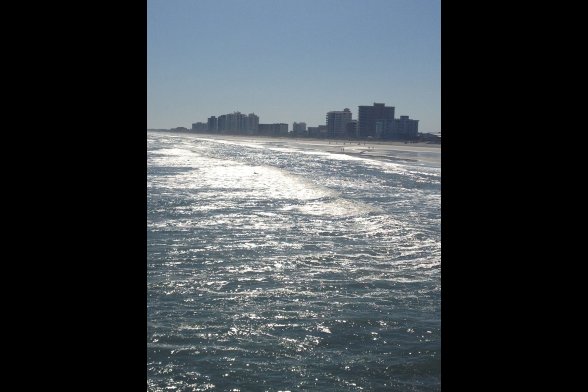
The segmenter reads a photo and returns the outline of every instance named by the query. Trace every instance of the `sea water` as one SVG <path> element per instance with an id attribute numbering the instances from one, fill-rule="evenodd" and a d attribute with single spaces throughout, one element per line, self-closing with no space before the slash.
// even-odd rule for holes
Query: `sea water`
<path id="1" fill-rule="evenodd" d="M 302 147 L 285 139 L 260 142 L 253 138 L 212 139 L 197 135 L 147 132 L 147 390 L 152 391 L 440 391 L 440 369 L 440 295 L 441 236 L 440 231 L 440 165 L 417 160 L 391 162 Z"/>

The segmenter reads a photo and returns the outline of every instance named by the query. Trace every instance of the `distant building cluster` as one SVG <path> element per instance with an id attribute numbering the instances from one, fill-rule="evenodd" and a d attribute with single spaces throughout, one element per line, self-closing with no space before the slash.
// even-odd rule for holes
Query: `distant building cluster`
<path id="1" fill-rule="evenodd" d="M 288 136 L 288 125 L 283 123 L 267 124 L 259 124 L 259 117 L 253 113 L 246 115 L 237 111 L 230 114 L 209 117 L 207 123 L 200 122 L 192 124 L 192 131 L 197 132 L 204 132 L 224 134 L 262 135 L 271 136 Z"/>
<path id="2" fill-rule="evenodd" d="M 358 106 L 358 119 L 353 119 L 350 109 L 346 108 L 341 111 L 330 111 L 326 113 L 325 124 L 314 127 L 309 126 L 304 122 L 294 122 L 290 132 L 287 124 L 281 123 L 263 124 L 259 122 L 259 116 L 253 113 L 246 115 L 237 111 L 232 113 L 209 117 L 207 122 L 197 122 L 192 124 L 191 132 L 206 133 L 245 135 L 286 136 L 322 138 L 361 139 L 408 140 L 415 140 L 419 138 L 418 125 L 418 120 L 410 119 L 407 115 L 402 115 L 398 118 L 395 117 L 395 107 L 388 107 L 383 103 L 375 103 L 370 106 Z M 177 130 L 186 128 L 174 128 Z"/>
<path id="3" fill-rule="evenodd" d="M 219 115 L 219 117 L 211 116 L 206 124 L 202 123 L 196 123 L 192 125 L 192 129 L 197 132 L 200 131 L 208 131 L 218 133 L 257 134 L 259 129 L 259 117 L 253 113 L 246 115 L 237 111 L 230 114 Z"/>

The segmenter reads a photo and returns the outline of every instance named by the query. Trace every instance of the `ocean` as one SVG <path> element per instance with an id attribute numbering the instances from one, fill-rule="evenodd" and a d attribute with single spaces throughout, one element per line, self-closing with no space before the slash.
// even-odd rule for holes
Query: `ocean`
<path id="1" fill-rule="evenodd" d="M 215 138 L 202 135 L 147 132 L 147 391 L 439 391 L 441 387 L 441 170 L 438 151 L 394 147 L 403 159 L 393 160 L 357 152 L 370 146 L 346 143 L 314 145 L 287 139 Z M 376 150 L 388 148 L 372 143 Z"/>

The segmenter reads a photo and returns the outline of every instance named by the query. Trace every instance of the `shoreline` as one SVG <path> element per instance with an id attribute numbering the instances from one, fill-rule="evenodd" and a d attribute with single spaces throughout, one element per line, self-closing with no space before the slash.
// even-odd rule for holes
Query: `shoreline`
<path id="1" fill-rule="evenodd" d="M 440 167 L 441 144 L 420 142 L 414 143 L 405 143 L 401 141 L 368 140 L 356 141 L 350 141 L 338 139 L 317 139 L 247 135 L 227 135 L 162 131 L 158 130 L 147 130 L 150 132 L 165 133 L 176 136 L 186 136 L 197 139 L 226 141 L 231 142 L 245 142 L 271 148 L 287 147 L 302 150 L 311 150 L 350 156 L 362 159 L 369 159 L 393 163 L 425 163 Z"/>
<path id="2" fill-rule="evenodd" d="M 330 144 L 365 145 L 388 145 L 407 146 L 424 147 L 441 148 L 441 143 L 423 142 L 406 142 L 398 140 L 372 139 L 353 140 L 324 138 L 302 137 L 276 136 L 262 135 L 245 135 L 223 134 L 214 133 L 192 132 L 179 132 L 160 129 L 147 129 L 148 132 L 155 132 L 179 135 L 199 136 L 222 139 L 251 139 L 251 141 L 259 140 L 278 141 L 294 141 L 302 143 L 306 142 L 322 144 L 326 143 Z"/>

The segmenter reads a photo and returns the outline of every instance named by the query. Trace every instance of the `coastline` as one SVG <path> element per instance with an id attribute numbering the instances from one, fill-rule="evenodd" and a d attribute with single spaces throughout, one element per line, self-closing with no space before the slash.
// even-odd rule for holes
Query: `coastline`
<path id="1" fill-rule="evenodd" d="M 361 159 L 370 159 L 384 162 L 413 164 L 418 163 L 424 163 L 440 167 L 440 158 L 441 144 L 420 142 L 414 143 L 406 143 L 399 141 L 372 140 L 352 141 L 337 139 L 317 139 L 242 135 L 224 135 L 200 133 L 170 132 L 165 130 L 166 133 L 177 136 L 187 136 L 191 138 L 214 141 L 235 142 L 254 144 L 268 148 L 291 148 L 301 150 L 307 150 L 346 155 Z M 164 132 L 156 130 L 147 130 L 151 132 Z"/>

